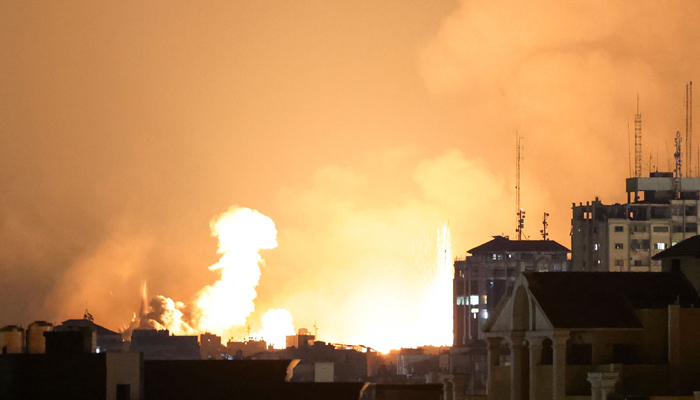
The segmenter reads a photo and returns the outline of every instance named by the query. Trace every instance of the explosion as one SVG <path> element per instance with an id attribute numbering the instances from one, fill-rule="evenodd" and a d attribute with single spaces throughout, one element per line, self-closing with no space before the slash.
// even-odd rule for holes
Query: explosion
<path id="1" fill-rule="evenodd" d="M 224 337 L 230 336 L 237 330 L 244 326 L 249 316 L 255 309 L 254 301 L 257 296 L 256 290 L 261 274 L 260 266 L 265 264 L 258 251 L 264 249 L 272 249 L 277 247 L 277 232 L 273 220 L 255 210 L 233 206 L 210 222 L 211 234 L 219 238 L 218 252 L 222 256 L 217 263 L 208 268 L 221 274 L 219 278 L 214 284 L 202 288 L 191 303 L 187 304 L 159 295 L 147 303 L 146 287 L 145 282 L 142 288 L 142 304 L 140 313 L 124 331 L 124 336 L 129 337 L 133 329 L 167 329 L 177 335 L 188 335 L 209 332 Z M 267 312 L 262 318 L 263 328 L 260 334 L 276 347 L 284 347 L 286 334 L 294 334 L 291 314 L 285 309 L 274 309 Z"/>

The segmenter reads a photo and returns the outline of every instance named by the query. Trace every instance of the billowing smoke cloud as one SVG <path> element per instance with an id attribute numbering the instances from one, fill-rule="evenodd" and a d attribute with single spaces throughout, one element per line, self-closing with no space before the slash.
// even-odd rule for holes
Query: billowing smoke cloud
<path id="1" fill-rule="evenodd" d="M 187 304 L 159 295 L 155 297 L 145 306 L 147 300 L 146 283 L 142 288 L 142 305 L 140 313 L 124 331 L 124 337 L 129 338 L 133 329 L 166 329 L 177 335 L 197 334 L 207 332 L 215 333 L 225 338 L 239 332 L 245 325 L 248 317 L 255 309 L 254 301 L 257 296 L 256 290 L 261 274 L 260 265 L 265 263 L 258 251 L 277 247 L 276 237 L 277 233 L 274 223 L 270 218 L 248 208 L 231 206 L 228 211 L 214 218 L 210 223 L 212 235 L 218 237 L 219 243 L 218 252 L 221 256 L 220 260 L 208 268 L 220 274 L 219 278 L 214 284 L 206 286 L 199 291 L 192 302 Z M 263 316 L 263 335 L 274 337 L 273 345 L 284 346 L 284 335 L 294 332 L 291 315 L 285 309 L 273 309 Z"/>
<path id="2" fill-rule="evenodd" d="M 321 339 L 342 343 L 361 344 L 382 350 L 403 346 L 450 345 L 452 332 L 452 263 L 460 243 L 478 243 L 502 232 L 484 228 L 490 226 L 510 227 L 511 215 L 502 211 L 510 207 L 513 192 L 507 186 L 505 178 L 490 171 L 482 159 L 465 159 L 464 153 L 452 150 L 428 159 L 417 158 L 414 150 L 403 149 L 390 152 L 372 154 L 365 165 L 356 169 L 329 166 L 318 169 L 311 187 L 287 188 L 279 193 L 276 219 L 280 227 L 279 246 L 268 258 L 268 275 L 261 277 L 260 304 L 270 301 L 282 305 L 290 311 L 298 325 L 310 328 L 316 320 Z"/>

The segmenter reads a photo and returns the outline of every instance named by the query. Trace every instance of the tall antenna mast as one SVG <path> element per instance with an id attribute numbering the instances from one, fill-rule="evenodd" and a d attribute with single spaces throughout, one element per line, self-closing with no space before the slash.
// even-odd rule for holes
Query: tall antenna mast
<path id="1" fill-rule="evenodd" d="M 680 131 L 677 131 L 675 142 L 676 150 L 674 154 L 675 161 L 674 182 L 674 189 L 675 197 L 678 198 L 680 197 L 680 187 L 682 175 L 682 169 L 681 148 L 682 137 Z"/>
<path id="2" fill-rule="evenodd" d="M 642 121 L 641 114 L 639 108 L 639 95 L 637 95 L 637 111 L 635 115 L 635 177 L 640 178 L 642 175 Z"/>
<path id="3" fill-rule="evenodd" d="M 627 130 L 628 136 L 628 161 L 629 173 L 629 177 L 632 178 L 633 177 L 632 173 L 631 154 L 631 143 L 630 126 L 629 121 L 627 122 L 628 132 Z"/>
<path id="4" fill-rule="evenodd" d="M 516 232 L 517 240 L 522 240 L 522 233 L 524 226 L 524 222 L 525 214 L 524 210 L 520 207 L 520 193 L 521 189 L 520 182 L 520 163 L 522 159 L 522 151 L 523 147 L 521 142 L 522 138 L 516 130 L 516 210 L 517 214 L 516 223 Z"/>
<path id="5" fill-rule="evenodd" d="M 690 83 L 686 85 L 686 142 L 686 176 L 691 178 L 692 174 L 692 80 Z"/>
<path id="6" fill-rule="evenodd" d="M 548 225 L 547 218 L 549 215 L 550 214 L 546 212 L 545 211 L 543 215 L 543 219 L 542 224 L 543 222 L 543 228 L 540 232 L 542 236 L 543 240 L 548 240 L 548 234 L 547 229 Z"/>

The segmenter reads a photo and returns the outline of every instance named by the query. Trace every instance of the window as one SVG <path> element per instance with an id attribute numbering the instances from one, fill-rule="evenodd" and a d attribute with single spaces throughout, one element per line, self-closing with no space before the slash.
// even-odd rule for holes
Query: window
<path id="1" fill-rule="evenodd" d="M 696 233 L 697 231 L 697 224 L 695 223 L 686 223 L 685 228 L 685 232 L 688 233 Z"/>
<path id="2" fill-rule="evenodd" d="M 669 232 L 669 227 L 667 226 L 654 226 L 653 228 L 653 232 L 658 233 L 664 233 Z"/>
<path id="3" fill-rule="evenodd" d="M 624 265 L 624 260 L 620 259 L 616 259 L 615 261 L 614 259 L 614 265 L 617 267 L 623 267 Z"/>
<path id="4" fill-rule="evenodd" d="M 485 306 L 487 303 L 488 296 L 486 295 L 482 295 L 482 301 Z"/>
<path id="5" fill-rule="evenodd" d="M 643 225 L 638 225 L 633 227 L 633 232 L 640 233 L 648 232 L 647 231 L 647 226 Z"/>
<path id="6" fill-rule="evenodd" d="M 466 299 L 465 296 L 460 296 L 456 298 L 456 305 L 466 305 L 465 303 Z"/>
<path id="7" fill-rule="evenodd" d="M 523 261 L 529 261 L 534 260 L 534 255 L 529 253 L 524 253 L 526 254 L 521 254 L 520 259 Z"/>
<path id="8" fill-rule="evenodd" d="M 654 245 L 654 249 L 659 250 L 665 250 L 666 248 L 666 244 L 664 243 L 655 243 Z"/>
<path id="9" fill-rule="evenodd" d="M 503 259 L 503 255 L 499 253 L 492 253 L 491 257 L 493 261 L 494 260 L 501 260 Z"/>
<path id="10" fill-rule="evenodd" d="M 478 305 L 479 303 L 479 296 L 477 295 L 471 295 L 470 298 L 470 304 L 473 305 Z"/>
<path id="11" fill-rule="evenodd" d="M 683 226 L 681 225 L 674 225 L 673 228 L 673 232 L 676 233 L 683 233 Z"/>
<path id="12" fill-rule="evenodd" d="M 615 247 L 613 248 L 618 249 L 624 249 L 624 244 L 622 243 L 615 243 Z"/>
<path id="13" fill-rule="evenodd" d="M 599 247 L 599 245 L 600 244 L 596 243 L 594 245 L 594 251 L 598 251 Z"/>
<path id="14" fill-rule="evenodd" d="M 479 312 L 479 308 L 471 308 L 471 313 L 473 314 L 477 314 Z"/>
<path id="15" fill-rule="evenodd" d="M 633 265 L 636 266 L 643 266 L 642 263 L 642 261 L 640 260 L 634 260 Z"/>
<path id="16" fill-rule="evenodd" d="M 644 239 L 646 240 L 642 240 L 641 248 L 644 250 L 646 250 L 650 249 L 650 240 Z"/>
<path id="17" fill-rule="evenodd" d="M 614 228 L 614 232 L 624 232 L 624 226 L 615 226 Z"/>

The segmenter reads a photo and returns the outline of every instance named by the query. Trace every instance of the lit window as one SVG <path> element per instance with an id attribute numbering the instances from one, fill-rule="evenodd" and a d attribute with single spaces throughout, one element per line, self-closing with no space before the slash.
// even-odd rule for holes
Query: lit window
<path id="1" fill-rule="evenodd" d="M 472 308 L 471 311 L 471 313 L 476 314 L 479 312 L 479 308 Z"/>
<path id="2" fill-rule="evenodd" d="M 466 305 L 465 302 L 465 298 L 464 296 L 460 296 L 456 298 L 456 304 L 459 305 Z"/>
<path id="3" fill-rule="evenodd" d="M 666 244 L 664 243 L 655 243 L 655 244 L 654 248 L 658 250 L 665 250 L 666 248 Z"/>
<path id="4" fill-rule="evenodd" d="M 624 244 L 622 243 L 615 243 L 615 249 L 624 249 Z"/>
<path id="5" fill-rule="evenodd" d="M 477 295 L 471 295 L 470 298 L 470 304 L 473 305 L 478 305 L 479 303 L 479 296 Z"/>
<path id="6" fill-rule="evenodd" d="M 484 319 L 488 319 L 488 312 L 485 308 L 482 312 L 482 316 Z"/>
<path id="7" fill-rule="evenodd" d="M 482 295 L 482 301 L 485 306 L 487 303 L 487 295 Z"/>
<path id="8" fill-rule="evenodd" d="M 624 265 L 624 260 L 620 259 L 616 259 L 614 262 L 614 265 L 618 267 L 623 267 Z"/>
<path id="9" fill-rule="evenodd" d="M 597 244 L 594 244 L 594 249 L 596 252 L 599 248 L 599 244 L 595 243 Z"/>

